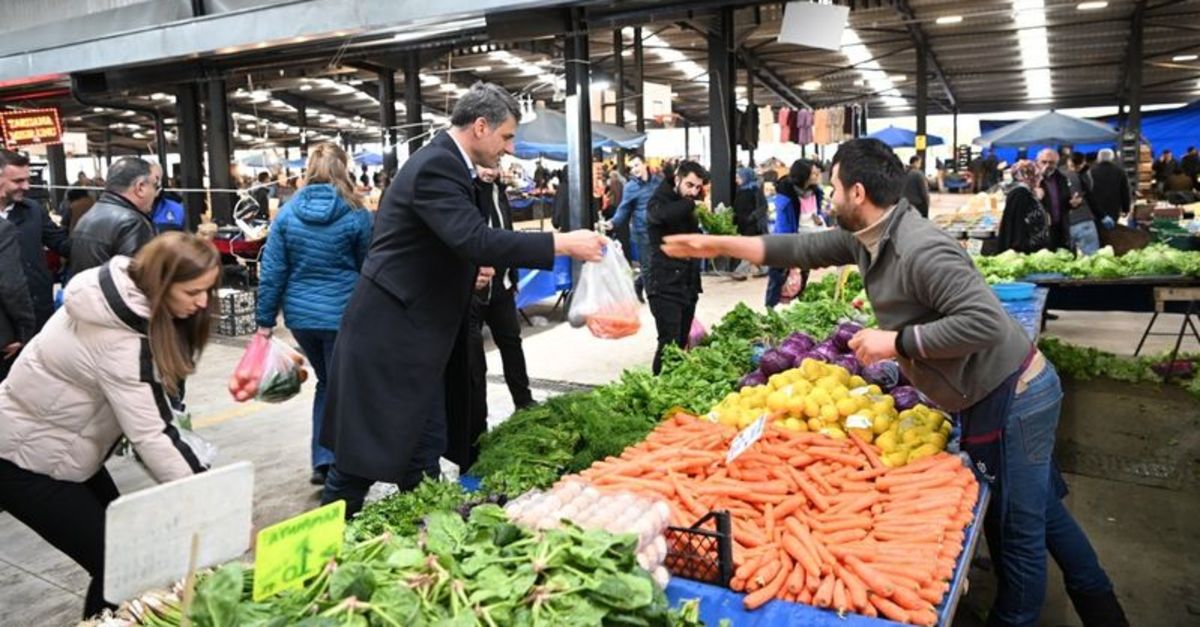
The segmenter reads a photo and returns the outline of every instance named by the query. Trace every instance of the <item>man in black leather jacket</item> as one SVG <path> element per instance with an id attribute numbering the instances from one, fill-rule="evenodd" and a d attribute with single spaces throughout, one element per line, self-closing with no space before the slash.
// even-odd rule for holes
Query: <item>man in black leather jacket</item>
<path id="1" fill-rule="evenodd" d="M 672 178 L 665 178 L 652 195 L 647 207 L 647 227 L 651 262 L 645 288 L 657 328 L 658 344 L 652 367 L 654 374 L 660 373 L 663 349 L 672 343 L 682 348 L 686 345 L 701 290 L 700 263 L 693 259 L 678 259 L 666 256 L 660 248 L 664 237 L 670 235 L 700 233 L 700 228 L 695 213 L 696 203 L 703 198 L 704 186 L 708 181 L 708 173 L 697 162 L 685 161 L 679 164 Z"/>
<path id="2" fill-rule="evenodd" d="M 113 257 L 119 255 L 132 256 L 155 235 L 155 231 L 149 216 L 161 187 L 162 173 L 160 166 L 138 158 L 126 157 L 111 165 L 105 190 L 96 203 L 83 217 L 71 233 L 71 258 L 70 269 L 72 275 L 103 264 Z"/>

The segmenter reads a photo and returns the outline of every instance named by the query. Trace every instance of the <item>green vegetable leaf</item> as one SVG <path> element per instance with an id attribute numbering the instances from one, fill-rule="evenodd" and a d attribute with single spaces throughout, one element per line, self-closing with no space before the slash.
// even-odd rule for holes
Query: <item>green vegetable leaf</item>
<path id="1" fill-rule="evenodd" d="M 332 573 L 329 589 L 330 598 L 336 602 L 352 596 L 360 600 L 370 599 L 375 591 L 376 585 L 375 575 L 369 567 L 361 563 L 351 563 L 341 565 Z"/>

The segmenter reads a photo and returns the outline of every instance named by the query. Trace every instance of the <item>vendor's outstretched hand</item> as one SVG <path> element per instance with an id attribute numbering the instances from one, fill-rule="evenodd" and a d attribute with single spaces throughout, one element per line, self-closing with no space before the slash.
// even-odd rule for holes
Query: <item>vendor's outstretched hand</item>
<path id="1" fill-rule="evenodd" d="M 580 229 L 566 233 L 554 233 L 554 240 L 555 254 L 567 255 L 581 261 L 599 261 L 602 257 L 604 246 L 608 243 L 609 239 L 593 231 Z"/>
<path id="2" fill-rule="evenodd" d="M 679 258 L 713 258 L 721 255 L 722 251 L 718 245 L 721 240 L 719 236 L 696 234 L 681 234 L 665 236 L 661 247 L 662 251 L 669 256 Z"/>

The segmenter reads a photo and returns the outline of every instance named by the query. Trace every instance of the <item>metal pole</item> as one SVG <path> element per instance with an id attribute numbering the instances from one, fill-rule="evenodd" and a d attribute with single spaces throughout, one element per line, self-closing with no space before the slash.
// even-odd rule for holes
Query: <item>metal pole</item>
<path id="1" fill-rule="evenodd" d="M 734 147 L 732 129 L 734 107 L 733 72 L 734 28 L 732 8 L 727 7 L 720 9 L 712 24 L 716 30 L 708 35 L 710 146 L 711 200 L 714 206 L 719 203 L 732 204 Z"/>
<path id="2" fill-rule="evenodd" d="M 191 81 L 178 87 L 176 95 L 177 141 L 179 147 L 181 184 L 185 189 L 199 189 L 203 187 L 203 137 L 201 129 L 201 118 L 199 85 Z M 187 219 L 187 229 L 194 232 L 200 222 L 205 209 L 203 192 L 185 192 L 183 197 Z"/>
<path id="3" fill-rule="evenodd" d="M 958 106 L 955 104 L 952 114 L 952 154 L 951 158 L 953 166 L 952 167 L 952 171 L 958 172 Z"/>
<path id="4" fill-rule="evenodd" d="M 590 208 L 592 192 L 592 149 L 590 117 L 590 78 L 588 36 L 583 19 L 583 10 L 579 8 L 570 8 L 570 31 L 565 35 L 566 79 L 566 98 L 565 107 L 567 127 L 569 195 L 570 207 L 569 230 L 593 227 Z"/>
<path id="5" fill-rule="evenodd" d="M 916 52 L 916 70 L 917 74 L 916 123 L 917 147 L 916 154 L 920 159 L 923 169 L 925 164 L 926 154 L 927 116 L 928 101 L 927 97 L 928 85 L 928 56 L 927 51 L 923 45 L 919 45 Z"/>
<path id="6" fill-rule="evenodd" d="M 684 159 L 690 159 L 690 123 L 686 118 L 683 122 L 684 136 Z"/>
<path id="7" fill-rule="evenodd" d="M 308 152 L 308 129 L 307 106 L 302 103 L 298 103 L 297 107 L 296 105 L 298 125 L 300 129 L 299 142 L 300 142 L 299 149 L 301 157 L 307 160 Z"/>
<path id="8" fill-rule="evenodd" d="M 623 37 L 622 32 L 620 28 L 613 30 L 613 43 L 615 94 L 616 99 L 615 108 L 615 125 L 624 128 L 625 122 L 625 97 L 626 99 L 623 53 Z M 625 154 L 623 149 L 618 149 L 616 153 L 616 165 L 619 171 L 625 169 Z"/>
<path id="9" fill-rule="evenodd" d="M 1140 156 L 1140 131 L 1142 95 L 1142 75 L 1144 40 L 1144 16 L 1146 0 L 1138 0 L 1133 15 L 1129 48 L 1127 56 L 1128 69 L 1126 73 L 1128 80 L 1129 107 L 1128 122 L 1125 128 L 1121 144 L 1122 160 L 1131 188 L 1135 193 L 1139 186 L 1138 167 Z"/>
<path id="10" fill-rule="evenodd" d="M 165 134 L 164 121 L 164 117 L 161 112 L 156 112 L 153 117 L 154 121 L 156 140 L 156 149 L 158 153 L 160 168 L 161 166 L 162 175 L 164 182 L 168 175 L 167 142 Z"/>
<path id="11" fill-rule="evenodd" d="M 642 27 L 634 27 L 633 60 L 635 75 L 633 82 L 637 95 L 635 103 L 636 129 L 638 133 L 645 133 L 644 88 L 644 59 Z"/>
<path id="12" fill-rule="evenodd" d="M 381 69 L 378 76 L 379 87 L 380 124 L 382 128 L 381 142 L 383 146 L 383 169 L 388 178 L 393 178 L 397 167 L 397 129 L 395 101 L 395 74 L 393 69 Z"/>
<path id="13" fill-rule="evenodd" d="M 65 150 L 61 143 L 48 145 L 46 154 L 48 165 L 50 184 L 53 186 L 50 191 L 54 209 L 58 207 L 66 192 L 65 186 L 69 184 L 66 171 Z"/>
<path id="14" fill-rule="evenodd" d="M 752 115 L 751 109 L 755 108 L 755 94 L 754 96 L 755 83 L 753 73 L 751 69 L 747 66 L 746 70 L 747 88 L 747 104 L 746 115 Z M 755 168 L 755 149 L 754 145 L 747 146 L 748 154 L 748 167 Z M 757 132 L 757 129 L 752 129 L 752 132 Z"/>
<path id="15" fill-rule="evenodd" d="M 229 117 L 225 80 L 221 78 L 210 78 L 207 83 L 207 134 L 208 140 L 207 149 L 209 168 L 210 187 L 216 189 L 230 189 L 232 185 L 230 166 L 231 147 Z M 233 200 L 227 192 L 211 193 L 213 221 L 220 225 L 233 224 Z"/>
<path id="16" fill-rule="evenodd" d="M 420 74 L 420 59 L 419 52 L 412 51 L 405 57 L 404 70 L 406 114 L 406 134 L 420 135 L 422 131 L 422 108 Z M 407 142 L 409 155 L 423 144 L 425 140 Z"/>

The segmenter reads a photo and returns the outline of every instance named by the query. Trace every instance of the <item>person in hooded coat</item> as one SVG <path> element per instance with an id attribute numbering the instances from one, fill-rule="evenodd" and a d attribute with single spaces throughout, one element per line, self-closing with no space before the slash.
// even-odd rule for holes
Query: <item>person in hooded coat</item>
<path id="1" fill-rule="evenodd" d="M 371 213 L 365 210 L 351 183 L 348 157 L 343 149 L 333 143 L 322 143 L 310 150 L 303 188 L 279 211 L 266 244 L 261 265 L 256 320 L 261 332 L 269 334 L 275 326 L 278 313 L 282 308 L 287 326 L 312 366 L 317 380 L 312 410 L 311 483 L 322 486 L 335 455 L 319 443 L 328 379 L 328 370 L 342 317 L 370 245 Z"/>

